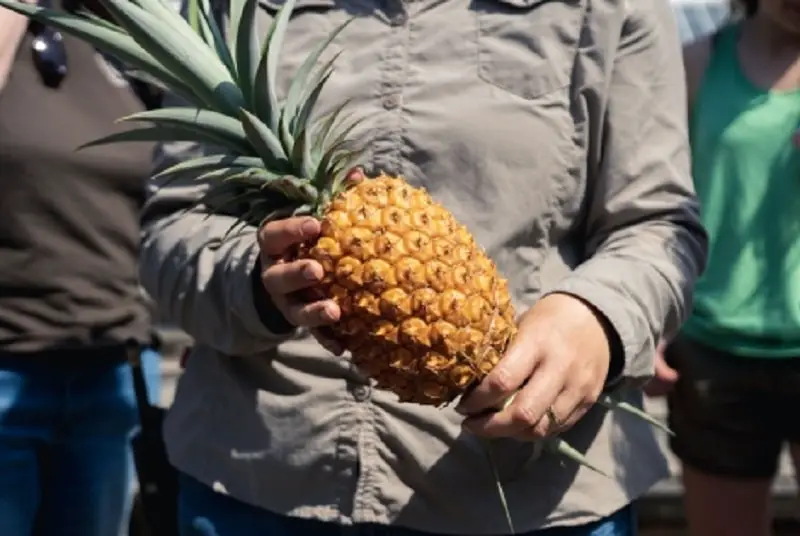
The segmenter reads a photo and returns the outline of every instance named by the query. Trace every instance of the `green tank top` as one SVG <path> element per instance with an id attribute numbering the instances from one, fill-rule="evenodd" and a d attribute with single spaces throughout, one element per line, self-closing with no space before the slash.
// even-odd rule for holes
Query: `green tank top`
<path id="1" fill-rule="evenodd" d="M 800 357 L 800 151 L 792 144 L 792 138 L 800 123 L 800 91 L 778 92 L 759 89 L 746 78 L 740 67 L 736 50 L 740 26 L 734 25 L 721 31 L 693 107 L 690 122 L 694 180 L 702 208 L 702 218 L 710 237 L 709 263 L 696 288 L 693 312 L 683 329 L 686 335 L 708 345 L 736 355 L 767 358 Z"/>

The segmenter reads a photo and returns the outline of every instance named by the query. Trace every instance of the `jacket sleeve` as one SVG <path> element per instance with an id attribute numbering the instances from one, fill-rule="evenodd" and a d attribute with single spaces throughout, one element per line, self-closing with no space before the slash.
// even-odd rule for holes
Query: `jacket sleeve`
<path id="1" fill-rule="evenodd" d="M 192 176 L 180 176 L 177 180 L 153 178 L 149 181 L 147 198 L 142 217 L 142 230 L 139 270 L 141 284 L 157 304 L 161 313 L 201 344 L 207 345 L 227 355 L 249 355 L 266 351 L 292 335 L 294 331 L 271 305 L 260 283 L 259 254 L 255 228 L 247 226 L 227 234 L 236 220 L 230 216 L 203 213 L 202 207 L 192 208 L 209 186 Z M 173 142 L 159 145 L 155 151 L 155 173 L 183 160 L 205 154 L 209 149 L 191 143 Z"/>
<path id="2" fill-rule="evenodd" d="M 699 206 L 691 178 L 686 106 L 685 81 L 680 45 L 674 17 L 666 0 L 639 0 L 625 3 L 628 11 L 610 70 L 602 128 L 598 130 L 601 146 L 597 173 L 589 177 L 586 224 L 586 261 L 550 291 L 572 294 L 595 308 L 611 327 L 613 364 L 615 339 L 619 364 L 617 378 L 640 386 L 653 374 L 655 346 L 661 337 L 672 338 L 690 312 L 694 284 L 704 269 L 707 255 L 707 237 L 699 217 Z"/>

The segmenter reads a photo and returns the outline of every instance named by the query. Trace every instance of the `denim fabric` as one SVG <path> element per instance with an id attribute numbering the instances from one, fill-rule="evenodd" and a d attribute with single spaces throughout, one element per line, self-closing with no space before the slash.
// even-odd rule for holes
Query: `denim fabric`
<path id="1" fill-rule="evenodd" d="M 96 356 L 84 359 L 60 359 L 56 356 L 42 360 L 34 356 L 0 356 L 0 524 L 2 536 L 111 536 L 125 534 L 134 486 L 132 455 L 129 439 L 138 424 L 130 367 L 119 359 Z M 159 354 L 148 350 L 142 357 L 151 398 L 158 392 Z"/>
<path id="2" fill-rule="evenodd" d="M 335 524 L 283 516 L 243 503 L 214 491 L 210 488 L 185 474 L 180 474 L 179 518 L 180 536 L 433 536 L 409 529 L 371 525 L 345 527 Z M 637 532 L 633 507 L 629 505 L 607 518 L 593 524 L 576 527 L 558 527 L 526 534 L 530 536 L 636 536 Z"/>

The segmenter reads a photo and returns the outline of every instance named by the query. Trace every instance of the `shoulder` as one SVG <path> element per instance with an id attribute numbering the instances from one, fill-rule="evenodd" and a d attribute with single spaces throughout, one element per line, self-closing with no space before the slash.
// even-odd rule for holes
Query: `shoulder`
<path id="1" fill-rule="evenodd" d="M 623 19 L 623 34 L 643 30 L 650 32 L 671 33 L 677 34 L 676 12 L 673 0 L 618 0 Z"/>
<path id="2" fill-rule="evenodd" d="M 674 0 L 590 0 L 590 24 L 600 28 L 595 34 L 604 36 L 608 53 L 614 55 L 636 55 L 679 56 L 681 45 L 680 33 L 677 21 Z"/>

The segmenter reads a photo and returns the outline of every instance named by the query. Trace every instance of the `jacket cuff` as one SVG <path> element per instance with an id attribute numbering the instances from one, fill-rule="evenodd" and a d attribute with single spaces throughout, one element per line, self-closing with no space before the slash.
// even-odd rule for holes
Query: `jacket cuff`
<path id="1" fill-rule="evenodd" d="M 251 272 L 251 283 L 254 306 L 262 324 L 272 333 L 283 335 L 292 333 L 296 328 L 288 321 L 274 304 L 262 283 L 261 276 L 263 270 L 260 255 L 257 255 L 255 263 Z"/>
<path id="2" fill-rule="evenodd" d="M 654 353 L 650 336 L 650 327 L 634 309 L 635 308 L 623 294 L 603 283 L 595 281 L 582 274 L 574 274 L 561 281 L 556 287 L 548 290 L 547 294 L 561 293 L 570 295 L 580 300 L 593 310 L 602 324 L 609 344 L 610 356 L 609 372 L 606 381 L 607 388 L 613 387 L 623 382 L 629 386 L 640 387 L 652 378 L 654 370 Z"/>
<path id="3" fill-rule="evenodd" d="M 239 266 L 232 267 L 235 284 L 235 299 L 233 303 L 240 309 L 237 315 L 248 331 L 266 336 L 268 338 L 276 340 L 286 340 L 295 334 L 296 328 L 288 323 L 272 302 L 262 284 L 260 278 L 261 269 L 260 260 L 260 252 L 257 244 L 253 244 L 238 262 Z"/>

